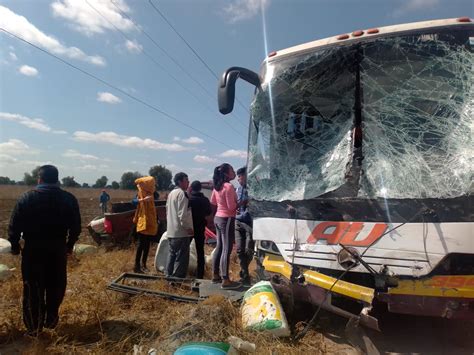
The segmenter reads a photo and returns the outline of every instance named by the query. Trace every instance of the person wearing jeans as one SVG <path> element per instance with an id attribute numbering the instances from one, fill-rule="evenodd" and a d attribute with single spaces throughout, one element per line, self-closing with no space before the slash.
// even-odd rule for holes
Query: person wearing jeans
<path id="1" fill-rule="evenodd" d="M 224 289 L 235 289 L 241 287 L 240 283 L 231 281 L 229 277 L 229 271 L 230 257 L 235 239 L 235 218 L 238 205 L 237 202 L 237 196 L 234 188 L 230 182 L 234 179 L 236 175 L 233 168 L 230 164 L 225 163 L 215 168 L 213 178 L 214 189 L 211 196 L 211 204 L 218 206 L 214 221 L 217 234 L 217 244 L 213 259 L 213 283 L 222 283 L 221 287 Z"/>
<path id="2" fill-rule="evenodd" d="M 205 255 L 204 251 L 205 237 L 206 217 L 211 214 L 211 208 L 209 200 L 201 191 L 202 187 L 200 181 L 193 181 L 191 185 L 191 190 L 189 198 L 189 202 L 192 210 L 193 225 L 197 259 L 197 270 L 196 277 L 201 280 L 204 276 L 205 266 Z"/>
<path id="3" fill-rule="evenodd" d="M 192 215 L 186 191 L 189 185 L 188 177 L 185 173 L 181 172 L 174 176 L 175 189 L 169 193 L 166 206 L 167 216 L 167 236 L 169 244 L 169 252 L 166 270 L 166 276 L 172 278 L 185 278 L 187 273 L 189 262 L 189 256 L 190 238 L 193 234 Z"/>
<path id="4" fill-rule="evenodd" d="M 236 190 L 237 194 L 238 207 L 235 226 L 236 236 L 237 253 L 239 260 L 241 269 L 240 273 L 241 281 L 245 285 L 250 285 L 251 283 L 249 269 L 249 265 L 253 259 L 254 245 L 252 234 L 252 219 L 248 210 L 248 193 L 246 185 L 246 167 L 243 167 L 237 170 L 237 178 L 239 185 Z"/>

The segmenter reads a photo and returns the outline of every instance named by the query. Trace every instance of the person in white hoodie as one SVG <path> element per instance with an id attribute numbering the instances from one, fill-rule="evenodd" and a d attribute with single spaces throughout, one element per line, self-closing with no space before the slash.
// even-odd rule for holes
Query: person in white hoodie
<path id="1" fill-rule="evenodd" d="M 189 263 L 190 239 L 193 235 L 193 231 L 192 216 L 186 191 L 189 186 L 188 176 L 181 171 L 174 176 L 175 189 L 169 193 L 166 206 L 167 216 L 167 236 L 169 243 L 169 252 L 166 270 L 166 276 L 176 278 L 185 278 Z"/>

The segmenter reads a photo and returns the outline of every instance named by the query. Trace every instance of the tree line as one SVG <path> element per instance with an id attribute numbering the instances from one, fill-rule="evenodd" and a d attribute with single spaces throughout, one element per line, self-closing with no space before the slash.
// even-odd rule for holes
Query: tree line
<path id="1" fill-rule="evenodd" d="M 109 179 L 104 175 L 97 179 L 95 183 L 91 186 L 87 183 L 80 184 L 75 180 L 74 176 L 66 176 L 61 179 L 61 185 L 65 187 L 100 188 L 123 189 L 135 189 L 136 187 L 134 181 L 144 175 L 137 171 L 134 172 L 128 171 L 122 174 L 120 181 L 121 182 L 113 181 L 109 184 Z M 149 168 L 148 175 L 155 177 L 157 184 L 157 190 L 161 191 L 170 189 L 172 178 L 172 172 L 164 166 L 160 165 L 156 165 Z M 25 172 L 22 180 L 16 181 L 4 176 L 0 176 L 0 185 L 23 185 L 32 186 L 37 184 L 39 168 L 41 168 L 38 166 L 32 170 L 31 173 Z"/>

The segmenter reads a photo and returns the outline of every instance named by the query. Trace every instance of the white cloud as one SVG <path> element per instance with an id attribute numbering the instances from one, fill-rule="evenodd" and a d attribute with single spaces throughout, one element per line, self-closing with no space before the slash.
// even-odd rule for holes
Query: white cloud
<path id="1" fill-rule="evenodd" d="M 157 150 L 176 151 L 184 151 L 189 149 L 177 143 L 163 143 L 152 139 L 121 135 L 114 132 L 105 132 L 93 133 L 82 131 L 77 131 L 73 134 L 75 140 L 80 141 L 103 143 L 113 144 L 118 146 Z"/>
<path id="2" fill-rule="evenodd" d="M 426 11 L 431 9 L 439 4 L 440 0 L 404 0 L 399 8 L 398 8 L 393 12 L 394 16 L 400 16 L 406 13 L 414 11 L 422 10 Z"/>
<path id="3" fill-rule="evenodd" d="M 27 144 L 20 140 L 16 139 L 10 139 L 6 142 L 0 143 L 0 154 L 4 155 L 4 156 L 8 155 L 12 156 L 13 155 L 36 154 L 38 154 L 38 151 L 28 146 Z"/>
<path id="4" fill-rule="evenodd" d="M 181 138 L 176 136 L 172 138 L 174 139 L 172 140 L 177 141 L 184 143 L 191 144 L 200 144 L 204 143 L 204 140 L 198 137 L 192 136 L 188 138 Z"/>
<path id="5" fill-rule="evenodd" d="M 94 155 L 87 154 L 83 154 L 75 150 L 69 149 L 67 151 L 62 154 L 62 156 L 69 158 L 72 158 L 82 160 L 99 160 L 100 158 Z"/>
<path id="6" fill-rule="evenodd" d="M 108 92 L 98 92 L 97 97 L 97 101 L 112 104 L 116 104 L 121 102 L 122 100 L 118 97 Z"/>
<path id="7" fill-rule="evenodd" d="M 133 22 L 122 15 L 117 8 L 118 7 L 125 13 L 130 12 L 129 8 L 123 0 L 114 0 L 114 4 L 110 1 L 84 0 L 57 0 L 50 4 L 54 15 L 68 20 L 74 30 L 86 35 L 90 36 L 94 34 L 103 33 L 108 30 L 115 31 L 117 28 L 123 31 L 128 31 L 134 28 Z"/>
<path id="8" fill-rule="evenodd" d="M 10 155 L 5 154 L 1 153 L 0 154 L 0 162 L 2 162 L 4 164 L 14 164 L 18 162 L 18 159 Z"/>
<path id="9" fill-rule="evenodd" d="M 231 149 L 224 152 L 219 155 L 220 157 L 233 158 L 237 158 L 246 159 L 247 157 L 247 152 L 242 150 L 237 150 Z"/>
<path id="10" fill-rule="evenodd" d="M 55 134 L 59 134 L 63 135 L 68 133 L 67 131 L 63 130 L 54 130 L 51 132 Z"/>
<path id="11" fill-rule="evenodd" d="M 44 33 L 31 23 L 24 17 L 15 13 L 6 7 L 1 5 L 0 6 L 0 27 L 40 47 L 60 56 L 65 56 L 71 59 L 80 60 L 99 66 L 103 66 L 106 64 L 104 58 L 97 56 L 90 56 L 86 54 L 80 49 L 76 47 L 67 47 L 55 38 Z"/>
<path id="12" fill-rule="evenodd" d="M 49 132 L 51 131 L 51 127 L 50 127 L 45 123 L 43 119 L 37 118 L 31 118 L 17 114 L 8 113 L 4 112 L 0 112 L 0 120 L 2 119 L 4 120 L 16 122 L 29 128 L 35 129 L 44 132 Z"/>
<path id="13" fill-rule="evenodd" d="M 77 170 L 92 171 L 102 171 L 109 168 L 109 166 L 104 164 L 97 165 L 87 164 L 85 165 L 74 168 Z"/>
<path id="14" fill-rule="evenodd" d="M 270 4 L 270 0 L 235 0 L 230 3 L 224 7 L 223 12 L 226 18 L 229 23 L 236 23 L 242 21 L 248 20 L 257 15 L 262 8 L 264 10 Z"/>
<path id="15" fill-rule="evenodd" d="M 143 46 L 140 44 L 135 40 L 131 41 L 132 40 L 128 40 L 125 42 L 125 46 L 128 51 L 132 53 L 139 53 L 143 50 Z"/>
<path id="16" fill-rule="evenodd" d="M 213 163 L 218 161 L 214 158 L 209 157 L 204 155 L 197 155 L 192 159 L 196 162 L 201 163 Z"/>
<path id="17" fill-rule="evenodd" d="M 9 52 L 9 56 L 12 61 L 17 61 L 18 58 L 17 57 L 15 53 L 13 52 Z"/>
<path id="18" fill-rule="evenodd" d="M 17 156 L 22 156 L 34 154 L 38 154 L 40 152 L 37 150 L 32 148 L 27 144 L 18 139 L 10 139 L 6 142 L 0 143 L 0 161 L 3 168 L 5 174 L 8 174 L 9 172 L 7 165 L 13 164 L 24 163 L 18 159 Z M 23 161 L 28 165 L 32 165 L 30 160 Z"/>
<path id="19" fill-rule="evenodd" d="M 22 74 L 26 76 L 37 76 L 38 74 L 38 70 L 35 68 L 31 66 L 25 65 L 21 65 L 23 66 L 19 67 L 18 71 Z"/>

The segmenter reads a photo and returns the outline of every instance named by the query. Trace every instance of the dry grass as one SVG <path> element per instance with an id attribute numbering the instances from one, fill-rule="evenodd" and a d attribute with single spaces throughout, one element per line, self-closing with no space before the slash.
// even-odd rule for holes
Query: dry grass
<path id="1" fill-rule="evenodd" d="M 133 250 L 121 250 L 106 253 L 102 250 L 98 254 L 71 259 L 68 266 L 68 285 L 65 299 L 60 309 L 61 322 L 55 331 L 45 331 L 37 338 L 26 338 L 23 334 L 25 330 L 21 318 L 21 295 L 22 291 L 19 258 L 8 255 L 1 255 L 0 262 L 17 268 L 13 277 L 1 284 L 2 292 L 0 296 L 0 351 L 7 353 L 87 353 L 120 353 L 132 351 L 134 344 L 142 345 L 144 350 L 154 346 L 161 353 L 170 353 L 184 341 L 225 341 L 230 334 L 257 344 L 260 351 L 273 349 L 279 353 L 308 352 L 324 352 L 323 341 L 320 335 L 307 336 L 310 340 L 296 346 L 287 341 L 283 341 L 261 333 L 249 333 L 242 329 L 238 306 L 221 297 L 213 297 L 198 305 L 186 304 L 145 296 L 130 297 L 106 290 L 107 285 L 113 277 L 131 269 L 134 255 Z"/>
<path id="2" fill-rule="evenodd" d="M 71 259 L 68 266 L 68 285 L 65 299 L 60 310 L 60 323 L 55 331 L 45 331 L 37 338 L 24 337 L 25 330 L 21 317 L 22 284 L 20 270 L 20 258 L 9 255 L 0 255 L 0 263 L 17 268 L 9 280 L 0 283 L 0 354 L 89 353 L 99 354 L 108 353 L 132 353 L 135 344 L 141 346 L 144 354 L 153 346 L 160 353 L 171 353 L 182 343 L 188 341 L 225 341 L 230 334 L 257 344 L 257 353 L 270 354 L 356 354 L 356 350 L 349 345 L 344 333 L 345 322 L 330 314 L 322 312 L 318 321 L 318 328 L 323 334 L 312 329 L 299 344 L 294 344 L 288 341 L 274 338 L 267 334 L 246 332 L 242 328 L 238 306 L 221 297 L 213 297 L 198 305 L 180 303 L 147 296 L 130 297 L 106 290 L 107 284 L 120 273 L 133 269 L 134 249 L 107 252 L 100 250 L 96 255 L 85 255 L 77 259 Z M 413 353 L 441 353 L 472 354 L 474 323 L 394 315 L 389 320 L 394 324 L 382 333 L 369 333 L 380 352 Z M 0 237 L 6 236 L 7 224 L 16 199 L 26 188 L 0 186 Z M 98 189 L 77 189 L 73 193 L 78 197 L 84 226 L 98 214 Z M 127 200 L 133 196 L 134 191 L 111 191 L 112 201 Z M 231 277 L 237 278 L 239 268 L 234 254 L 231 266 Z M 92 242 L 84 228 L 79 242 Z M 171 291 L 168 285 L 157 284 L 153 288 Z M 353 341 L 358 344 L 363 337 L 357 333 Z M 301 329 L 301 324 L 296 324 L 295 329 Z M 205 275 L 211 276 L 208 269 Z M 310 317 L 312 312 L 304 315 Z M 150 256 L 155 253 L 151 249 Z"/>
<path id="3" fill-rule="evenodd" d="M 257 344 L 258 353 L 277 353 L 281 354 L 294 353 L 320 353 L 333 352 L 334 348 L 328 348 L 328 342 L 320 333 L 312 332 L 305 337 L 305 341 L 295 345 L 285 340 L 280 340 L 261 333 L 249 333 L 242 330 L 238 305 L 232 304 L 224 298 L 214 297 L 198 305 L 180 303 L 147 296 L 137 296 L 133 297 L 106 290 L 107 283 L 123 272 L 132 270 L 134 257 L 134 249 L 106 252 L 100 249 L 97 254 L 70 259 L 68 266 L 68 285 L 65 298 L 60 310 L 61 319 L 58 327 L 53 331 L 46 330 L 37 338 L 24 337 L 25 330 L 21 317 L 21 306 L 22 286 L 20 268 L 20 258 L 9 255 L 0 255 L 0 262 L 16 269 L 10 279 L 1 283 L 0 302 L 0 354 L 19 353 L 32 354 L 55 353 L 117 353 L 132 352 L 136 343 L 146 352 L 151 347 L 155 347 L 161 353 L 170 353 L 184 341 L 225 341 L 230 334 Z M 83 223 L 83 231 L 79 242 L 92 242 L 85 228 L 88 222 L 98 214 L 99 189 L 71 189 L 79 201 Z M 15 186 L 0 186 L 0 206 L 1 236 L 6 236 L 8 220 L 17 197 L 28 188 Z M 110 190 L 112 201 L 125 201 L 134 196 L 134 191 Z M 239 268 L 234 254 L 231 270 L 231 277 L 237 278 Z M 153 288 L 172 291 L 168 285 L 153 285 Z M 150 250 L 150 260 L 154 254 L 154 250 Z M 208 269 L 206 275 L 211 275 Z"/>

